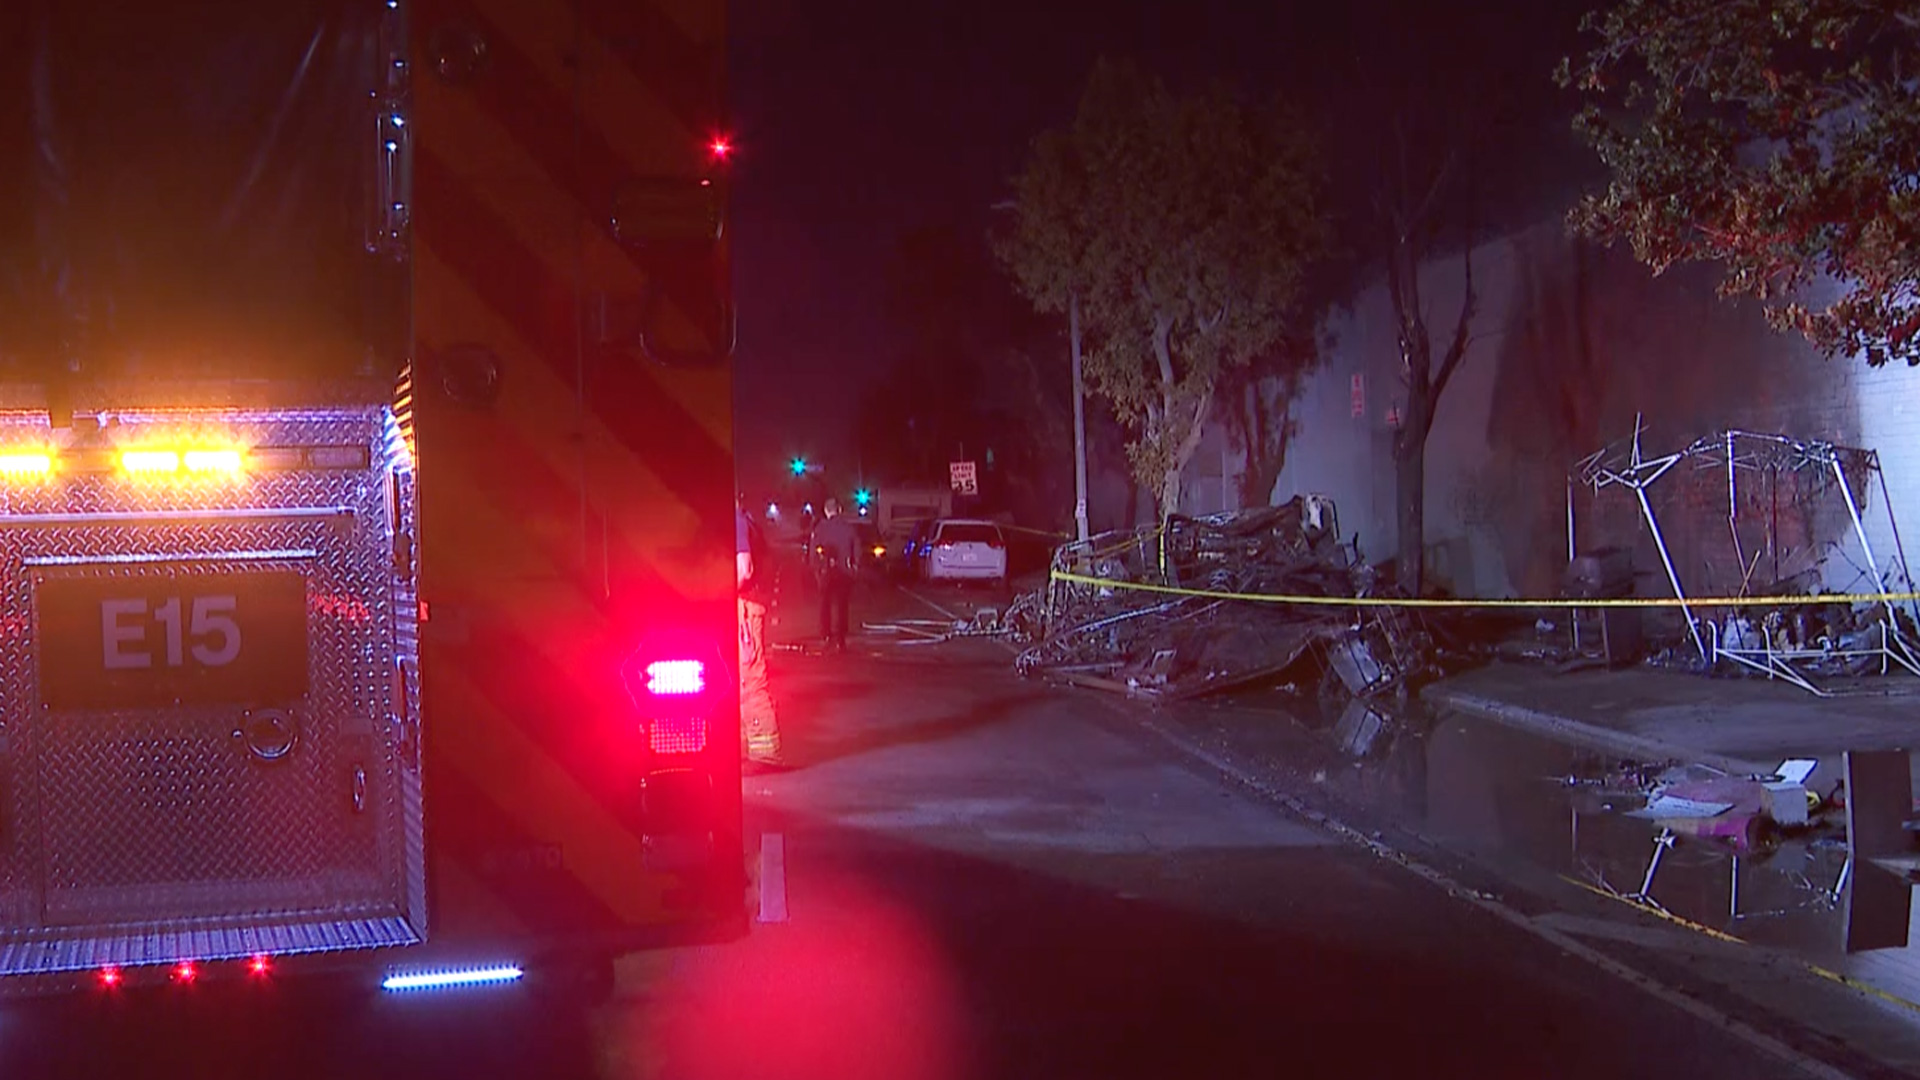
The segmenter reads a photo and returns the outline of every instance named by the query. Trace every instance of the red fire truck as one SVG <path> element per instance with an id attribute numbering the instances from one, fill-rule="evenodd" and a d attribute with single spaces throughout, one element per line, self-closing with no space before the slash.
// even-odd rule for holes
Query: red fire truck
<path id="1" fill-rule="evenodd" d="M 396 989 L 560 975 L 604 981 L 614 954 L 744 932 L 732 549 L 731 310 L 728 288 L 723 0 L 176 0 L 19 0 L 0 21 L 0 694 L 0 990 L 126 991 L 130 987 L 330 969 Z"/>

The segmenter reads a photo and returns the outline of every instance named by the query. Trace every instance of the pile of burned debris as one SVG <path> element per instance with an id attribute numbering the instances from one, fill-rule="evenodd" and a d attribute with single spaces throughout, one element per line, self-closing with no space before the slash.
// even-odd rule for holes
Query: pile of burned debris
<path id="1" fill-rule="evenodd" d="M 1175 517 L 1165 527 L 1116 531 L 1057 548 L 1048 586 L 1024 605 L 1024 635 L 1031 643 L 1017 659 L 1018 671 L 1158 701 L 1174 701 L 1280 681 L 1308 662 L 1326 689 L 1365 699 L 1393 692 L 1429 670 L 1433 644 L 1419 620 L 1404 608 L 1328 603 L 1355 597 L 1392 596 L 1351 545 L 1341 544 L 1333 505 L 1325 499 L 1297 498 L 1283 505 L 1195 518 Z"/>

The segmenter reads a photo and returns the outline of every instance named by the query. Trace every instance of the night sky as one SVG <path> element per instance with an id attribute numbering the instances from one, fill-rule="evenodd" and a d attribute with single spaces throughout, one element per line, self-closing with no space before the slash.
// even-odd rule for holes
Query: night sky
<path id="1" fill-rule="evenodd" d="M 1568 46 L 1582 3 L 1542 2 L 1495 7 L 1378 0 L 1317 5 L 1216 0 L 1134 0 L 1045 4 L 1005 0 L 918 0 L 911 4 L 858 0 L 737 0 L 733 7 L 732 97 L 741 154 L 735 198 L 736 283 L 740 310 L 738 447 L 742 477 L 777 468 L 793 452 L 826 460 L 848 453 L 849 427 L 860 391 L 898 352 L 880 308 L 885 268 L 897 236 L 917 226 L 948 225 L 982 233 L 1034 133 L 1070 119 L 1081 82 L 1099 54 L 1123 54 L 1141 60 L 1179 88 L 1219 76 L 1259 95 L 1283 90 L 1311 111 L 1329 135 L 1329 159 L 1338 164 L 1366 146 L 1346 112 L 1357 72 L 1405 72 L 1396 56 L 1493 81 L 1493 108 L 1517 109 L 1511 124 L 1566 131 L 1547 72 Z"/>

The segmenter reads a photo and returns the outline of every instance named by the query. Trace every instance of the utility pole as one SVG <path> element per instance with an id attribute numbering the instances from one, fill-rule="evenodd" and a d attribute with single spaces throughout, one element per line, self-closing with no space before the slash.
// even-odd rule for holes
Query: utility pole
<path id="1" fill-rule="evenodd" d="M 1069 298 L 1069 325 L 1072 381 L 1075 471 L 1075 518 L 1078 540 L 1083 542 L 1089 539 L 1088 509 L 1088 484 L 1085 427 L 1084 392 L 1082 361 L 1082 339 L 1077 291 L 1071 291 Z"/>
<path id="2" fill-rule="evenodd" d="M 1082 339 L 1077 289 L 1069 291 L 1069 324 L 1074 423 L 1075 513 L 1077 540 L 1086 541 L 1090 534 L 1088 519 L 1087 463 L 1085 437 L 1084 387 L 1082 361 Z M 1018 208 L 1017 201 L 1008 199 L 991 204 L 991 209 L 997 211 L 1012 211 Z"/>

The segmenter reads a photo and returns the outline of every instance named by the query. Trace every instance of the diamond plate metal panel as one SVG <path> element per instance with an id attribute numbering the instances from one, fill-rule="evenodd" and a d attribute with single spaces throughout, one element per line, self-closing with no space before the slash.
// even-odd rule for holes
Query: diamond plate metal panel
<path id="1" fill-rule="evenodd" d="M 417 589 L 409 551 L 413 511 L 410 455 L 387 408 L 362 407 L 288 412 L 155 412 L 122 414 L 101 431 L 48 431 L 44 416 L 0 414 L 0 445 L 51 444 L 63 450 L 89 438 L 124 447 L 210 440 L 251 445 L 368 447 L 375 467 L 364 471 L 259 473 L 239 478 L 142 480 L 115 474 L 78 474 L 0 484 L 0 964 L 0 972 L 100 963 L 127 950 L 195 955 L 196 927 L 276 935 L 284 944 L 352 939 L 371 926 L 375 945 L 416 941 L 424 931 L 424 855 L 420 813 L 417 680 L 397 676 L 417 667 Z M 59 712 L 39 705 L 39 642 L 35 589 L 56 578 L 152 579 L 292 570 L 306 578 L 309 689 L 299 701 Z M 261 760 L 239 735 L 251 707 L 279 707 L 299 731 L 293 749 L 278 760 Z"/>

